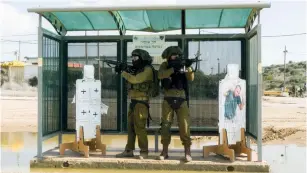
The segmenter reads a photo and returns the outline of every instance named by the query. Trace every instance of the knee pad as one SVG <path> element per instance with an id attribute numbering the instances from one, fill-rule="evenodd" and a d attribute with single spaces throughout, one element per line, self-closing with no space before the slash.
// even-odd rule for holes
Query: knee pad
<path id="1" fill-rule="evenodd" d="M 167 131 L 170 131 L 171 126 L 171 122 L 166 122 L 164 123 L 160 123 L 160 132 L 165 129 L 167 129 Z"/>

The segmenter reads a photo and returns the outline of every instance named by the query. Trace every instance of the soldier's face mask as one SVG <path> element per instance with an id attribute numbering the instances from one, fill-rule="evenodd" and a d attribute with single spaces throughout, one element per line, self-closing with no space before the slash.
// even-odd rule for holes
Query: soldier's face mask
<path id="1" fill-rule="evenodd" d="M 140 57 L 136 55 L 132 55 L 132 61 L 137 61 L 139 58 Z"/>
<path id="2" fill-rule="evenodd" d="M 142 63 L 141 59 L 138 55 L 134 55 L 133 53 L 132 58 L 132 63 L 134 67 L 139 68 L 141 67 Z"/>
<path id="3" fill-rule="evenodd" d="M 179 56 L 176 54 L 172 54 L 169 59 L 170 60 L 174 60 L 179 59 Z"/>

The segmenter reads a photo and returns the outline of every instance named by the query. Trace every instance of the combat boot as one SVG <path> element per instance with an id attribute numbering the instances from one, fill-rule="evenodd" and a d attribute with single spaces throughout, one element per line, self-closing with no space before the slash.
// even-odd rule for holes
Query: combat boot
<path id="1" fill-rule="evenodd" d="M 185 151 L 185 157 L 184 158 L 185 162 L 189 162 L 192 161 L 191 153 L 190 146 L 189 145 L 185 145 L 184 147 Z"/>
<path id="2" fill-rule="evenodd" d="M 141 160 L 149 158 L 148 157 L 148 152 L 140 152 L 139 159 Z"/>
<path id="3" fill-rule="evenodd" d="M 125 150 L 125 151 L 119 154 L 116 154 L 115 157 L 119 158 L 130 157 L 134 157 L 133 150 Z"/>
<path id="4" fill-rule="evenodd" d="M 168 157 L 168 145 L 163 145 L 163 149 L 160 155 L 160 156 L 157 157 L 157 160 L 163 160 L 168 159 L 169 155 Z"/>

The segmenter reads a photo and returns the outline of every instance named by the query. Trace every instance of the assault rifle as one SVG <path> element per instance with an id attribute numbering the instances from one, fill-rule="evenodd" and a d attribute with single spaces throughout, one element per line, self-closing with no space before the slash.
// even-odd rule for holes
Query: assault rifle
<path id="1" fill-rule="evenodd" d="M 197 56 L 193 59 L 182 58 L 172 61 L 170 61 L 168 65 L 171 67 L 176 67 L 180 66 L 181 69 L 187 67 L 187 66 L 192 64 L 195 63 L 196 63 L 196 65 L 195 69 L 192 71 L 194 72 L 196 71 L 198 66 L 197 65 L 200 61 L 203 61 L 200 59 L 199 58 L 200 55 L 195 55 Z"/>
<path id="2" fill-rule="evenodd" d="M 125 71 L 132 74 L 135 74 L 136 70 L 133 66 L 128 64 L 128 63 L 118 61 L 110 60 L 103 60 L 103 62 L 105 62 L 109 67 L 114 68 L 117 66 L 121 68 L 121 71 Z"/>

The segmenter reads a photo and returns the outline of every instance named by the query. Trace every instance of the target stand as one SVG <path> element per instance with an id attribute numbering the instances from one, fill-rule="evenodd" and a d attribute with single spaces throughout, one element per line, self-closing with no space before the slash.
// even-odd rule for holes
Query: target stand
<path id="1" fill-rule="evenodd" d="M 99 149 L 104 157 L 106 154 L 106 145 L 104 144 L 102 144 L 101 139 L 100 127 L 98 124 L 96 127 L 96 137 L 86 141 L 84 139 L 84 131 L 83 126 L 80 126 L 79 128 L 79 139 L 77 139 L 77 137 L 78 135 L 76 134 L 74 142 L 60 144 L 60 155 L 63 156 L 65 152 L 66 149 L 70 149 L 70 150 L 84 154 L 84 157 L 88 158 L 89 156 L 89 151 L 94 152 L 98 149 Z"/>
<path id="2" fill-rule="evenodd" d="M 203 158 L 208 157 L 210 152 L 217 154 L 217 155 L 228 156 L 231 162 L 235 161 L 235 154 L 238 155 L 242 154 L 243 153 L 247 154 L 247 160 L 250 161 L 252 160 L 252 150 L 246 146 L 245 129 L 243 128 L 241 128 L 241 141 L 237 142 L 235 143 L 237 144 L 229 145 L 228 144 L 228 140 L 227 133 L 226 129 L 223 128 L 222 130 L 222 134 L 223 142 L 224 143 L 220 144 L 220 138 L 218 141 L 218 145 L 210 146 L 203 146 Z"/>

